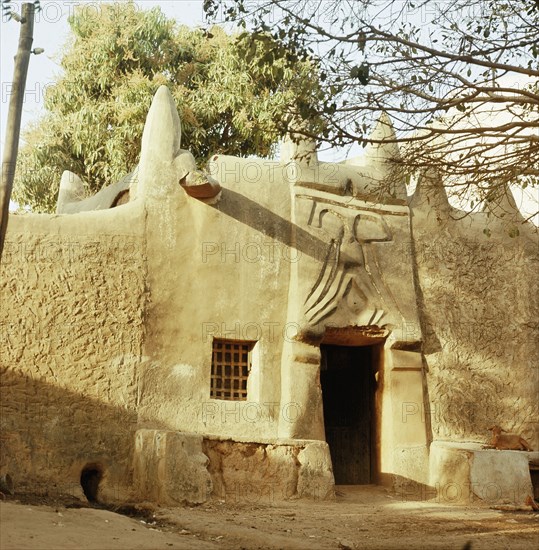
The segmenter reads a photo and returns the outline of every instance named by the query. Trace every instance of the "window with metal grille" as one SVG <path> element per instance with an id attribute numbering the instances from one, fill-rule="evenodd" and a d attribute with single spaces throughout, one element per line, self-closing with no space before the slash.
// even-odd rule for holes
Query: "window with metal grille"
<path id="1" fill-rule="evenodd" d="M 211 391 L 210 396 L 215 399 L 234 400 L 247 400 L 247 382 L 251 366 L 251 353 L 256 342 L 252 341 L 244 341 L 220 339 L 214 338 L 213 343 L 211 373 Z"/>

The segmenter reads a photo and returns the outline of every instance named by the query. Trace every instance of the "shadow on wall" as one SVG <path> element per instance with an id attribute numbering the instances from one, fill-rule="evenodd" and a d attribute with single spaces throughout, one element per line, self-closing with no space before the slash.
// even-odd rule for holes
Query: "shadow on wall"
<path id="1" fill-rule="evenodd" d="M 8 473 L 14 478 L 15 492 L 39 494 L 50 496 L 67 494 L 84 499 L 83 490 L 90 502 L 98 500 L 98 492 L 104 499 L 112 501 L 123 499 L 131 483 L 131 469 L 137 420 L 136 411 L 123 409 L 41 381 L 3 367 L 0 374 L 0 469 L 2 474 Z"/>
<path id="2" fill-rule="evenodd" d="M 307 231 L 245 196 L 229 189 L 222 189 L 222 199 L 212 207 L 234 219 L 271 238 L 281 242 L 287 246 L 291 246 L 293 236 L 292 231 L 296 232 L 294 245 L 300 253 L 318 259 L 323 258 L 327 251 L 329 244 L 312 235 Z"/>
<path id="3" fill-rule="evenodd" d="M 422 413 L 432 426 L 436 439 L 474 440 L 480 442 L 486 442 L 490 437 L 489 425 L 499 424 L 508 431 L 521 433 L 531 444 L 533 448 L 538 448 L 537 415 L 537 381 L 539 377 L 537 369 L 530 369 L 526 379 L 527 387 L 520 382 L 511 370 L 512 365 L 508 362 L 497 365 L 491 364 L 485 369 L 484 359 L 479 351 L 460 358 L 454 354 L 447 354 L 434 365 L 431 359 L 429 367 L 430 407 Z"/>
<path id="4" fill-rule="evenodd" d="M 502 240 L 469 239 L 463 231 L 460 236 L 445 237 L 429 242 L 423 234 L 416 256 L 422 300 L 420 304 L 430 403 L 429 410 L 425 411 L 430 417 L 435 439 L 448 439 L 485 441 L 490 435 L 487 428 L 495 423 L 510 431 L 521 433 L 536 449 L 539 445 L 539 404 L 536 397 L 539 387 L 539 327 L 533 320 L 537 318 L 537 246 L 525 240 L 508 243 Z"/>

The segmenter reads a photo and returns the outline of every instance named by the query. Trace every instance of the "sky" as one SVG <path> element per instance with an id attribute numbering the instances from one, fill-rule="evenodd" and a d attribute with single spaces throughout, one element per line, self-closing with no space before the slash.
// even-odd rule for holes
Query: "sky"
<path id="1" fill-rule="evenodd" d="M 42 10 L 35 15 L 34 36 L 33 48 L 45 48 L 44 54 L 31 56 L 28 73 L 21 127 L 21 138 L 25 128 L 44 113 L 43 100 L 45 89 L 61 71 L 60 60 L 63 48 L 69 36 L 68 19 L 77 5 L 89 10 L 99 9 L 100 2 L 96 0 L 41 0 Z M 3 153 L 10 95 L 13 76 L 14 58 L 17 48 L 20 26 L 16 21 L 2 17 L 0 29 L 0 78 L 1 86 L 0 139 L 0 154 Z M 203 0 L 138 0 L 134 3 L 144 10 L 159 6 L 166 16 L 174 19 L 179 23 L 194 27 L 207 25 L 204 19 Z M 319 158 L 326 161 L 338 161 L 346 158 L 348 151 L 323 151 Z M 11 4 L 16 12 L 20 14 L 22 2 L 13 0 Z M 354 154 L 358 155 L 362 149 L 358 147 Z"/>
<path id="2" fill-rule="evenodd" d="M 33 48 L 45 48 L 44 54 L 31 56 L 28 73 L 21 129 L 23 129 L 32 121 L 37 119 L 43 112 L 43 95 L 47 85 L 53 81 L 55 75 L 61 72 L 59 59 L 69 34 L 68 17 L 72 14 L 75 7 L 83 5 L 90 10 L 99 9 L 100 1 L 72 0 L 41 0 L 42 10 L 35 15 L 34 36 Z M 11 85 L 13 76 L 14 58 L 17 48 L 20 26 L 15 20 L 8 21 L 3 17 L 0 25 L 0 52 L 1 112 L 0 116 L 1 130 L 1 148 L 3 152 Z M 145 10 L 158 6 L 169 17 L 173 17 L 180 23 L 192 26 L 204 25 L 202 0 L 170 0 L 166 1 L 140 0 L 135 3 Z M 15 10 L 19 13 L 22 2 L 12 1 Z"/>
<path id="3" fill-rule="evenodd" d="M 76 6 L 83 6 L 91 11 L 99 9 L 100 2 L 96 0 L 41 0 L 42 10 L 36 14 L 34 29 L 34 48 L 44 48 L 45 52 L 38 56 L 32 55 L 30 59 L 21 127 L 21 135 L 28 125 L 39 118 L 44 113 L 43 100 L 45 89 L 61 71 L 59 62 L 63 47 L 68 39 L 69 31 L 68 18 L 73 12 Z M 7 117 L 13 74 L 14 58 L 17 47 L 20 25 L 14 20 L 8 21 L 3 16 L 0 25 L 0 80 L 1 86 L 0 139 L 0 155 L 3 154 Z M 147 10 L 159 6 L 166 16 L 173 18 L 181 24 L 192 26 L 205 26 L 203 7 L 203 0 L 137 0 L 136 4 L 142 9 Z M 362 148 L 324 150 L 319 153 L 319 160 L 336 162 L 361 154 Z M 520 190 L 515 190 L 516 200 L 523 213 L 536 209 L 539 202 L 539 189 L 529 190 L 523 196 Z M 11 4 L 19 14 L 22 2 L 13 0 Z M 539 226 L 539 216 L 534 222 Z"/>

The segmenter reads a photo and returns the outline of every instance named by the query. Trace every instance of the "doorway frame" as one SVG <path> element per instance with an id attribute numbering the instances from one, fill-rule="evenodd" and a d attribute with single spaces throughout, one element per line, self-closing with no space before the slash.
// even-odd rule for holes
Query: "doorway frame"
<path id="1" fill-rule="evenodd" d="M 370 484 L 382 484 L 382 419 L 384 388 L 384 375 L 385 367 L 384 352 L 388 331 L 383 328 L 371 326 L 369 327 L 327 327 L 324 335 L 319 345 L 320 349 L 320 358 L 322 358 L 322 345 L 327 345 L 345 347 L 371 347 L 371 365 L 375 378 L 375 383 L 371 424 L 371 444 L 370 453 L 371 467 Z M 322 396 L 322 415 L 324 439 L 327 444 L 324 416 L 324 396 L 320 385 Z"/>

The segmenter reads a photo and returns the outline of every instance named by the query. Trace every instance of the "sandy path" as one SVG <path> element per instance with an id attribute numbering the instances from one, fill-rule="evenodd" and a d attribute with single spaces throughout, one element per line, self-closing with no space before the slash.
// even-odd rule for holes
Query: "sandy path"
<path id="1" fill-rule="evenodd" d="M 136 549 L 153 549 L 157 548 L 194 550 L 216 548 L 214 544 L 198 540 L 191 535 L 180 535 L 176 533 L 153 530 L 138 520 L 133 519 L 107 511 L 86 508 L 76 509 L 54 508 L 47 506 L 31 506 L 6 502 L 0 504 L 0 546 L 2 550 L 14 549 L 18 550 L 29 549 L 41 550 L 58 549 L 93 549 L 97 550 Z"/>
<path id="2" fill-rule="evenodd" d="M 202 506 L 164 509 L 154 508 L 150 515 L 155 517 L 156 526 L 107 511 L 88 508 L 76 509 L 53 506 L 36 506 L 11 502 L 0 502 L 0 550 L 25 549 L 41 550 L 58 549 L 200 549 L 204 548 L 239 549 L 379 549 L 462 549 L 470 540 L 472 550 L 523 549 L 539 549 L 539 514 L 529 511 L 501 511 L 482 506 L 466 507 L 448 506 L 432 501 L 414 501 L 404 500 L 380 487 L 340 488 L 340 494 L 335 502 L 293 501 L 261 504 L 215 501 Z"/>

